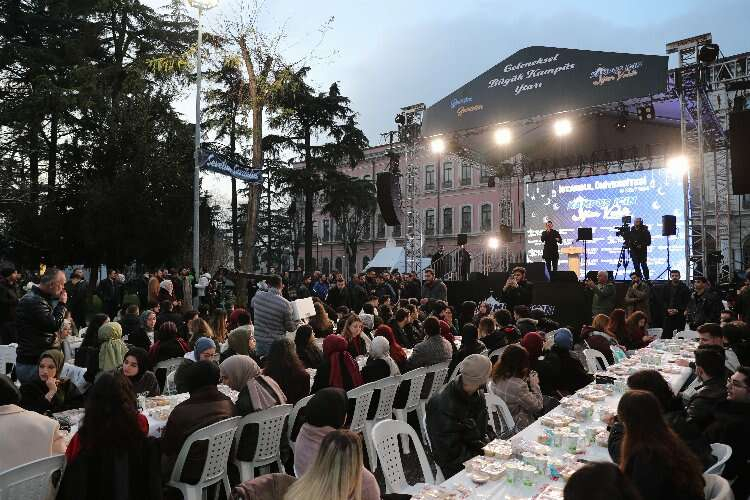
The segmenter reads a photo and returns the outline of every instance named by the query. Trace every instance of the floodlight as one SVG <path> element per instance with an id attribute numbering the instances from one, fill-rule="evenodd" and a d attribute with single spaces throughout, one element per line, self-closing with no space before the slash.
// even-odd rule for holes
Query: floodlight
<path id="1" fill-rule="evenodd" d="M 679 176 L 684 175 L 688 171 L 689 167 L 689 162 L 688 158 L 684 155 L 680 154 L 667 159 L 666 164 L 667 169 L 673 174 Z"/>
<path id="2" fill-rule="evenodd" d="M 208 10 L 214 8 L 218 4 L 218 0 L 187 0 L 187 2 L 191 7 L 202 10 Z"/>
<path id="3" fill-rule="evenodd" d="M 572 125 L 570 120 L 564 118 L 557 120 L 554 124 L 554 130 L 555 134 L 559 137 L 566 136 L 572 132 Z"/>
<path id="4" fill-rule="evenodd" d="M 498 248 L 500 243 L 498 238 L 494 237 L 490 237 L 488 240 L 487 244 L 490 249 L 494 250 Z"/>
<path id="5" fill-rule="evenodd" d="M 703 46 L 699 49 L 698 56 L 699 61 L 705 64 L 710 64 L 714 62 L 717 58 L 720 52 L 719 45 L 711 43 Z"/>
<path id="6" fill-rule="evenodd" d="M 436 138 L 431 141 L 431 149 L 433 153 L 437 153 L 439 154 L 444 152 L 446 148 L 446 144 L 444 140 L 441 138 Z"/>
<path id="7" fill-rule="evenodd" d="M 496 144 L 503 146 L 508 145 L 512 140 L 512 132 L 509 128 L 506 127 L 495 130 L 494 137 Z"/>

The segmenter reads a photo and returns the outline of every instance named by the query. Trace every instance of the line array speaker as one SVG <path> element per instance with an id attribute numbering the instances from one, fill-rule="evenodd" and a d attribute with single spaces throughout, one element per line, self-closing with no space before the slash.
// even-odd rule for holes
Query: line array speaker
<path id="1" fill-rule="evenodd" d="M 387 226 L 393 226 L 400 225 L 402 216 L 401 203 L 401 192 L 398 177 L 389 172 L 377 173 L 377 199 L 381 214 Z"/>

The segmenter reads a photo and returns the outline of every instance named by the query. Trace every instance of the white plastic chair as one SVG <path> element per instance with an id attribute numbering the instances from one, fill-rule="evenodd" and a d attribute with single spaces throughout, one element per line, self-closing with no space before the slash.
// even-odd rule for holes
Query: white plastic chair
<path id="1" fill-rule="evenodd" d="M 378 456 L 381 462 L 386 485 L 386 493 L 410 494 L 414 492 L 414 488 L 406 480 L 397 437 L 414 440 L 414 445 L 426 483 L 435 485 L 435 479 L 423 448 L 414 429 L 408 423 L 392 420 L 385 420 L 375 425 L 372 432 L 372 436 Z"/>
<path id="2" fill-rule="evenodd" d="M 677 332 L 674 336 L 675 339 L 694 340 L 699 338 L 699 335 L 697 331 L 689 330 L 683 330 L 685 331 Z"/>
<path id="3" fill-rule="evenodd" d="M 293 407 L 290 403 L 276 406 L 260 411 L 248 414 L 239 421 L 234 438 L 233 455 L 232 460 L 239 470 L 241 483 L 255 478 L 255 468 L 266 466 L 276 462 L 280 472 L 284 472 L 280 451 L 280 445 L 284 424 Z M 238 455 L 241 438 L 245 427 L 252 424 L 259 425 L 257 442 L 252 461 L 239 460 Z"/>
<path id="4" fill-rule="evenodd" d="M 726 463 L 732 455 L 732 448 L 728 445 L 721 443 L 713 443 L 710 445 L 712 455 L 717 458 L 717 462 L 708 468 L 705 472 L 705 474 L 714 474 L 721 475 L 725 467 Z"/>
<path id="5" fill-rule="evenodd" d="M 429 393 L 426 398 L 421 398 L 417 408 L 418 422 L 422 423 L 426 414 L 426 405 L 430 398 L 440 390 L 445 385 L 448 369 L 450 362 L 446 362 L 427 367 L 427 373 L 434 373 L 432 384 Z M 426 435 L 426 428 L 422 427 L 421 431 L 425 445 L 427 442 L 424 438 Z"/>
<path id="6" fill-rule="evenodd" d="M 725 479 L 719 475 L 705 473 L 703 476 L 705 481 L 704 494 L 706 500 L 734 500 L 734 495 L 732 491 L 730 483 Z"/>
<path id="7" fill-rule="evenodd" d="M 177 358 L 172 358 L 158 362 L 155 366 L 153 371 L 156 374 L 158 370 L 165 369 L 165 383 L 163 388 L 166 392 L 167 386 L 166 381 L 170 374 L 174 373 L 177 369 L 184 361 L 184 357 Z"/>
<path id="8" fill-rule="evenodd" d="M 162 391 L 163 395 L 173 395 L 177 394 L 177 390 L 175 380 L 176 370 L 168 373 L 165 380 L 164 386 L 164 390 Z"/>
<path id="9" fill-rule="evenodd" d="M 392 415 L 394 401 L 400 381 L 400 376 L 391 376 L 374 382 L 375 388 L 379 393 L 378 405 L 373 419 L 365 421 L 365 426 L 364 439 L 371 471 L 374 472 L 377 468 L 377 457 L 372 439 L 372 430 L 377 423 L 384 420 L 390 419 Z"/>
<path id="10" fill-rule="evenodd" d="M 506 346 L 493 350 L 489 355 L 490 360 L 491 360 L 495 357 L 500 357 L 505 349 L 508 347 Z"/>
<path id="11" fill-rule="evenodd" d="M 589 373 L 594 374 L 598 372 L 603 371 L 610 365 L 605 356 L 599 351 L 595 349 L 584 349 L 583 352 L 586 362 Z M 598 362 L 598 361 L 602 362 L 601 367 Z M 601 368 L 602 365 L 605 368 Z"/>
<path id="12" fill-rule="evenodd" d="M 349 426 L 349 430 L 356 433 L 365 433 L 367 415 L 377 382 L 372 382 L 352 389 L 347 392 L 347 398 L 355 401 L 354 408 Z"/>
<path id="13" fill-rule="evenodd" d="M 12 372 L 13 367 L 16 363 L 16 344 L 12 344 L 8 345 L 0 345 L 0 373 L 8 375 Z M 12 365 L 9 368 L 8 365 Z"/>
<path id="14" fill-rule="evenodd" d="M 488 412 L 490 417 L 489 420 L 490 425 L 498 436 L 502 436 L 506 438 L 517 433 L 517 427 L 510 411 L 505 402 L 498 396 L 491 391 L 493 390 L 488 390 L 488 392 L 484 394 Z M 497 428 L 496 430 L 494 415 L 497 412 L 501 424 L 503 428 L 499 433 Z"/>
<path id="15" fill-rule="evenodd" d="M 407 423 L 407 416 L 411 411 L 415 411 L 419 407 L 421 392 L 427 372 L 427 368 L 421 367 L 401 375 L 401 385 L 408 381 L 410 382 L 409 392 L 405 403 L 404 408 L 393 408 L 393 413 L 397 420 Z M 407 436 L 401 436 L 402 444 L 404 449 L 404 453 L 410 453 L 409 442 Z"/>
<path id="16" fill-rule="evenodd" d="M 65 456 L 61 454 L 41 459 L 24 464 L 0 473 L 0 500 L 44 500 L 55 497 L 56 488 L 52 481 L 52 476 L 55 472 L 63 470 L 65 462 Z"/>
<path id="17" fill-rule="evenodd" d="M 436 471 L 435 479 L 437 485 L 445 481 L 444 476 L 440 467 L 437 463 L 435 463 Z M 428 447 L 432 450 L 432 445 L 431 441 L 427 432 L 425 432 L 424 439 Z M 420 423 L 423 429 L 427 429 L 426 422 L 426 413 Z"/>
<path id="18" fill-rule="evenodd" d="M 649 337 L 650 336 L 652 336 L 658 339 L 660 339 L 663 333 L 663 328 L 649 328 L 647 329 Z"/>
<path id="19" fill-rule="evenodd" d="M 294 450 L 295 443 L 292 439 L 292 435 L 294 426 L 300 410 L 306 406 L 309 401 L 313 396 L 313 393 L 299 400 L 293 407 L 289 415 L 288 422 L 288 442 L 293 452 Z"/>
<path id="20" fill-rule="evenodd" d="M 227 464 L 230 454 L 234 436 L 236 432 L 238 423 L 241 417 L 232 417 L 195 431 L 187 438 L 178 455 L 168 485 L 177 489 L 181 492 L 184 500 L 202 500 L 204 489 L 218 483 L 222 483 L 227 495 L 231 494 L 231 490 L 227 473 Z M 207 455 L 199 481 L 195 485 L 182 482 L 181 478 L 186 459 L 192 445 L 196 442 L 208 440 Z M 216 498 L 220 489 L 216 488 Z"/>

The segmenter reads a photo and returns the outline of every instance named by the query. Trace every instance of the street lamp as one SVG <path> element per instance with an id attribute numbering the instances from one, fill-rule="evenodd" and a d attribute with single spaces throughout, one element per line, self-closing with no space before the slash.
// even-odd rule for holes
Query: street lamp
<path id="1" fill-rule="evenodd" d="M 218 0 L 187 0 L 187 3 L 198 11 L 198 32 L 196 56 L 196 115 L 195 119 L 194 158 L 193 215 L 193 266 L 196 277 L 200 273 L 199 252 L 199 228 L 200 157 L 201 131 L 201 80 L 202 76 L 201 65 L 202 27 L 201 20 L 203 11 L 213 8 L 218 4 Z M 198 298 L 195 296 L 193 305 L 197 310 L 198 304 Z"/>

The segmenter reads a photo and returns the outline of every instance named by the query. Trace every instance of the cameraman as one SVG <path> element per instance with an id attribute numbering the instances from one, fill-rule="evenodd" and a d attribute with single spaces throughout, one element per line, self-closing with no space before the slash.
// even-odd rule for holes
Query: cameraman
<path id="1" fill-rule="evenodd" d="M 630 253 L 634 266 L 634 270 L 638 275 L 647 281 L 649 280 L 649 270 L 647 264 L 647 247 L 651 245 L 651 235 L 647 227 L 643 225 L 642 218 L 636 218 L 633 226 L 629 233 L 628 238 Z"/>

